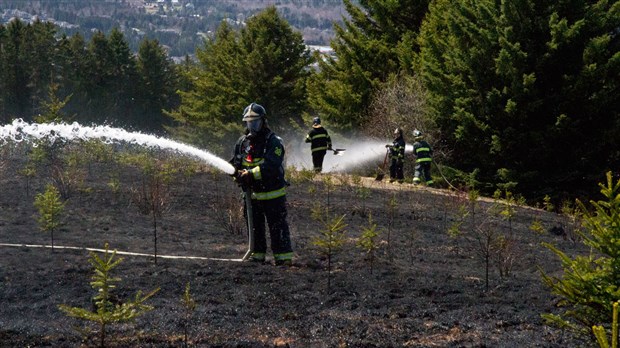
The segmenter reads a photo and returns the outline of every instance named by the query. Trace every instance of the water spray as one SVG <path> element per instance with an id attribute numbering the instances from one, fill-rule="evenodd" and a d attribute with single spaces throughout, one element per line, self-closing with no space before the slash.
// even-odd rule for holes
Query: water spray
<path id="1" fill-rule="evenodd" d="M 354 168 L 382 159 L 382 157 L 385 152 L 385 143 L 371 139 L 363 139 L 358 138 L 354 139 L 335 139 L 343 148 L 332 150 L 335 156 L 325 156 L 323 164 L 323 173 L 346 172 Z M 310 148 L 307 143 L 301 142 L 288 144 L 286 164 L 300 169 L 305 168 L 309 169 L 313 168 L 311 161 L 311 153 Z"/>
<path id="2" fill-rule="evenodd" d="M 208 152 L 189 145 L 164 138 L 137 132 L 130 132 L 123 129 L 106 126 L 84 126 L 77 123 L 68 124 L 62 123 L 35 123 L 31 124 L 19 119 L 15 119 L 12 123 L 0 127 L 0 145 L 4 144 L 8 139 L 17 142 L 46 139 L 52 143 L 59 139 L 74 140 L 83 140 L 98 139 L 108 144 L 115 142 L 125 142 L 138 145 L 163 149 L 173 150 L 202 160 L 227 174 L 232 175 L 235 171 L 234 167 L 226 161 Z"/>

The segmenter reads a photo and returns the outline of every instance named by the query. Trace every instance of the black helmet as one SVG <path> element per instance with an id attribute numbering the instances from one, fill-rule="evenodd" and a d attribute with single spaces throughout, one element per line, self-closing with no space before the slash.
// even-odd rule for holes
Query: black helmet
<path id="1" fill-rule="evenodd" d="M 321 123 L 321 121 L 319 117 L 314 117 L 313 120 L 313 125 L 317 125 Z"/>
<path id="2" fill-rule="evenodd" d="M 266 114 L 264 107 L 256 103 L 252 103 L 249 105 L 244 109 L 242 122 L 243 121 L 250 121 L 258 119 L 265 118 Z"/>
<path id="3" fill-rule="evenodd" d="M 422 132 L 416 129 L 416 130 L 413 131 L 413 134 L 415 138 L 422 138 L 423 134 Z"/>
<path id="4" fill-rule="evenodd" d="M 397 127 L 394 131 L 394 137 L 396 138 L 402 136 L 402 129 L 399 127 Z"/>

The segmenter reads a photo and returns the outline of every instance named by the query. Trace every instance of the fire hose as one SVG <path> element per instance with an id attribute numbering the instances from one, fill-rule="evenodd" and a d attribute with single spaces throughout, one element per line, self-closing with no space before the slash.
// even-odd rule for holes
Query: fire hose
<path id="1" fill-rule="evenodd" d="M 254 250 L 254 244 L 253 221 L 252 198 L 252 191 L 248 184 L 247 186 L 242 187 L 243 191 L 245 206 L 245 210 L 247 222 L 248 234 L 248 249 L 246 253 L 241 260 L 248 260 L 251 256 Z"/>

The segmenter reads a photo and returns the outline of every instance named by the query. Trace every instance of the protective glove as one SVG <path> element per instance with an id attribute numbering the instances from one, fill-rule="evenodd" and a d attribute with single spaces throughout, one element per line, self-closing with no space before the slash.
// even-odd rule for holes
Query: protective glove
<path id="1" fill-rule="evenodd" d="M 394 145 L 386 144 L 385 147 L 388 148 L 392 148 L 393 146 Z"/>
<path id="2" fill-rule="evenodd" d="M 238 184 L 243 186 L 247 186 L 251 185 L 252 179 L 252 173 L 251 173 L 247 170 L 244 169 L 242 170 L 237 171 L 236 180 Z"/>

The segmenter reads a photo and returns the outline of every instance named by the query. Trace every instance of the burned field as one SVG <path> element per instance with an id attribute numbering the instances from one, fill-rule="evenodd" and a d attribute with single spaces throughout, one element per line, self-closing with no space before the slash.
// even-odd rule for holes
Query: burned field
<path id="1" fill-rule="evenodd" d="M 539 269 L 554 275 L 561 275 L 560 260 L 540 242 L 550 242 L 571 254 L 583 253 L 583 247 L 565 234 L 557 235 L 546 231 L 559 225 L 567 234 L 571 227 L 560 216 L 531 208 L 515 207 L 509 222 L 497 216 L 498 202 L 480 199 L 475 203 L 476 220 L 463 217 L 463 209 L 470 206 L 466 196 L 453 192 L 337 174 L 290 173 L 291 185 L 288 190 L 288 216 L 295 255 L 293 267 L 281 267 L 236 261 L 247 249 L 239 188 L 223 173 L 167 158 L 157 161 L 157 168 L 182 168 L 159 188 L 161 208 L 156 217 L 141 204 L 153 195 L 151 175 L 134 163 L 96 159 L 71 167 L 45 166 L 28 176 L 26 154 L 17 150 L 3 151 L 0 204 L 0 346 L 14 347 L 31 346 L 77 347 L 98 345 L 97 325 L 66 316 L 57 306 L 61 304 L 92 309 L 95 291 L 89 284 L 93 272 L 87 250 L 61 248 L 65 246 L 101 248 L 108 242 L 111 249 L 153 255 L 157 236 L 157 257 L 137 255 L 117 255 L 124 258 L 112 274 L 121 279 L 114 291 L 119 302 L 130 298 L 138 291 L 160 290 L 147 303 L 154 308 L 130 323 L 111 324 L 107 329 L 106 346 L 168 347 L 189 345 L 203 347 L 566 347 L 578 345 L 567 333 L 545 326 L 539 314 L 556 311 L 556 300 L 542 284 Z M 41 230 L 33 202 L 49 182 L 66 186 L 62 224 L 54 233 L 55 250 L 43 246 L 51 244 L 51 233 Z M 315 242 L 323 236 L 331 221 L 340 216 L 345 226 L 341 245 L 329 255 Z M 501 253 L 485 254 L 481 236 L 510 237 L 510 246 Z M 373 254 L 359 245 L 363 234 L 375 224 L 378 233 Z M 181 299 L 188 283 L 195 308 L 188 312 Z M 535 221 L 545 228 L 537 233 L 530 228 Z"/>

